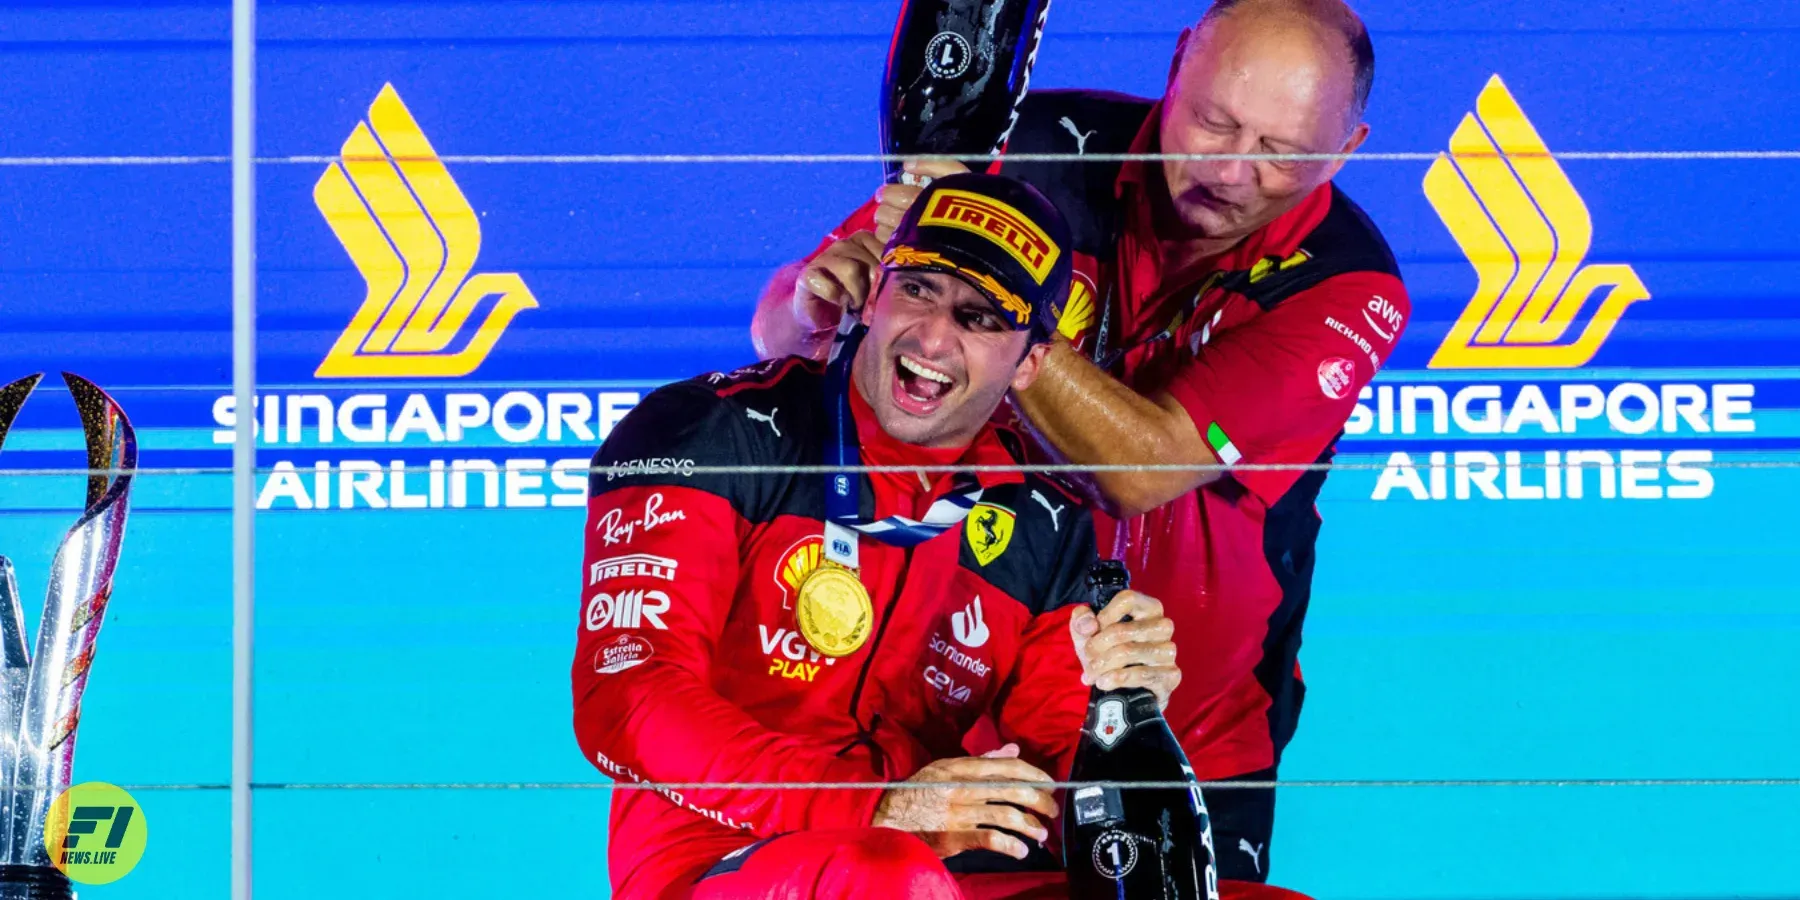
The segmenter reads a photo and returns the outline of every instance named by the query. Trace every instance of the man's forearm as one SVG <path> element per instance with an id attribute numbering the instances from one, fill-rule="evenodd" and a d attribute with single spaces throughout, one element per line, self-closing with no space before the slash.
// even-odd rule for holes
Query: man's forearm
<path id="1" fill-rule="evenodd" d="M 791 299 L 793 285 L 801 268 L 801 263 L 793 262 L 783 266 L 772 275 L 757 303 L 751 325 L 751 336 L 754 348 L 760 360 L 789 355 L 799 341 L 799 327 L 785 311 L 786 301 Z"/>
<path id="2" fill-rule="evenodd" d="M 1076 465 L 1173 465 L 1217 467 L 1218 459 L 1205 445 L 1187 413 L 1171 397 L 1146 398 L 1109 376 L 1060 339 L 1046 357 L 1036 381 L 1017 398 L 1033 427 L 1062 455 Z M 1093 481 L 1118 514 L 1126 516 L 1143 513 L 1220 476 L 1219 468 L 1188 471 L 1105 471 L 1092 473 Z"/>
<path id="3" fill-rule="evenodd" d="M 805 265 L 801 260 L 783 266 L 772 276 L 758 302 L 751 325 L 751 336 L 758 358 L 765 359 L 797 355 L 817 358 L 822 345 L 828 345 L 829 341 L 820 341 L 794 317 L 791 308 L 795 283 Z"/>

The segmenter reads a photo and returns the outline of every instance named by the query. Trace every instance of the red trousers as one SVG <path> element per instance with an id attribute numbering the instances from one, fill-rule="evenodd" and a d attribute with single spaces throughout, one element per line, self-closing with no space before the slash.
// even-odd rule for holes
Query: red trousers
<path id="1" fill-rule="evenodd" d="M 672 896 L 686 900 L 953 900 L 1068 900 L 1066 879 L 1062 872 L 952 875 L 925 842 L 910 834 L 882 827 L 797 833 L 757 844 L 723 861 L 684 892 L 678 891 Z M 1307 900 L 1302 895 L 1258 884 L 1220 882 L 1221 900 Z"/>

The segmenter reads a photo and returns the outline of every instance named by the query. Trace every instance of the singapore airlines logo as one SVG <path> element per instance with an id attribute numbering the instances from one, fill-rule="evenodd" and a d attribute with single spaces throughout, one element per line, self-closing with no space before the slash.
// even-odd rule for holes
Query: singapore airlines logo
<path id="1" fill-rule="evenodd" d="M 1646 288 L 1629 264 L 1584 264 L 1592 236 L 1592 222 L 1584 202 L 1497 74 L 1481 90 L 1474 113 L 1466 115 L 1451 137 L 1451 157 L 1438 157 L 1424 179 L 1425 194 L 1477 271 L 1477 291 L 1430 362 L 1432 368 L 1575 368 L 1590 361 L 1631 304 L 1650 297 Z M 1579 334 L 1568 333 L 1590 299 L 1604 287 L 1604 296 Z"/>
<path id="2" fill-rule="evenodd" d="M 367 296 L 314 375 L 320 377 L 458 377 L 478 368 L 517 313 L 538 304 L 518 273 L 471 273 L 482 239 L 476 215 L 390 83 L 381 89 L 365 122 L 359 122 L 342 147 L 342 158 L 325 171 L 314 187 L 315 203 L 367 283 Z M 467 331 L 476 308 L 489 297 L 497 298 L 456 350 L 450 345 Z"/>

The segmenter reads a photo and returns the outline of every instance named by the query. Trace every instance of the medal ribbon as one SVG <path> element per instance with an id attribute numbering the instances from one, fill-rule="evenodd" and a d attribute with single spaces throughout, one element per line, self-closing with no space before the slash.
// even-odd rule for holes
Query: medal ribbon
<path id="1" fill-rule="evenodd" d="M 854 570 L 859 568 L 858 536 L 865 535 L 890 545 L 909 549 L 962 523 L 982 495 L 982 488 L 969 473 L 957 473 L 953 492 L 935 501 L 921 520 L 895 515 L 870 522 L 860 517 L 858 480 L 849 472 L 826 473 L 826 516 L 824 548 L 828 560 Z M 826 455 L 827 465 L 854 467 L 861 465 L 849 397 L 849 365 L 866 330 L 852 315 L 844 315 L 833 345 L 825 380 L 826 408 L 831 411 L 833 427 Z"/>

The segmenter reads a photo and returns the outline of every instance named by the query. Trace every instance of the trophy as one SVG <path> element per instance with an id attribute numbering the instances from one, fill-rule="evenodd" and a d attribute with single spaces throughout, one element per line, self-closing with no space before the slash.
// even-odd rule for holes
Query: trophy
<path id="1" fill-rule="evenodd" d="M 1001 151 L 1017 119 L 1017 107 L 1026 94 L 1051 0 L 903 0 L 888 56 L 880 101 L 880 140 L 885 155 L 993 156 Z M 885 165 L 888 182 L 898 181 L 902 164 L 892 160 Z"/>
<path id="2" fill-rule="evenodd" d="M 28 649 L 25 624 L 12 565 L 0 555 L 0 736 L 0 782 L 6 789 L 0 800 L 0 900 L 65 900 L 72 896 L 70 881 L 55 865 L 45 845 L 46 821 L 53 801 L 71 785 L 79 713 L 122 542 L 138 448 L 134 432 L 122 409 L 95 384 L 67 372 L 63 375 L 83 420 L 89 471 L 84 512 L 62 541 L 53 561 L 35 654 Z M 41 379 L 40 373 L 0 387 L 0 446 L 22 406 Z"/>

